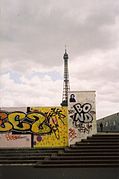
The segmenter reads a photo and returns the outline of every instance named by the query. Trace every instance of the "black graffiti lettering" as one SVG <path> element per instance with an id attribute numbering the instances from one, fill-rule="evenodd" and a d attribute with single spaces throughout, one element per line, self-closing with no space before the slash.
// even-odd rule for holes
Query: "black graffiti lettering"
<path id="1" fill-rule="evenodd" d="M 25 123 L 26 114 L 23 112 L 18 111 L 14 112 L 11 112 L 8 116 L 8 120 L 13 126 L 13 130 L 16 131 L 28 131 L 30 128 L 30 124 L 26 122 Z"/>
<path id="2" fill-rule="evenodd" d="M 87 103 L 82 106 L 83 110 L 84 113 L 88 113 L 91 109 L 91 104 Z"/>
<path id="3" fill-rule="evenodd" d="M 84 123 L 88 123 L 92 121 L 93 120 L 92 115 L 88 113 L 84 113 Z"/>
<path id="4" fill-rule="evenodd" d="M 83 122 L 84 118 L 83 113 L 79 114 L 80 113 L 75 113 L 74 117 L 74 121 L 77 122 L 78 121 Z"/>
<path id="5" fill-rule="evenodd" d="M 74 112 L 74 110 L 68 110 L 68 111 L 69 114 L 73 114 Z"/>
<path id="6" fill-rule="evenodd" d="M 0 111 L 0 132 L 6 132 L 12 130 L 13 126 L 12 125 L 8 120 L 7 118 L 8 114 L 4 111 Z"/>
<path id="7" fill-rule="evenodd" d="M 90 132 L 91 129 L 92 131 L 92 124 L 88 123 L 84 123 L 80 124 L 80 125 L 78 129 L 78 131 L 82 133 L 86 133 L 89 134 Z"/>
<path id="8" fill-rule="evenodd" d="M 32 123 L 31 131 L 34 133 L 39 134 L 46 134 L 50 133 L 51 130 L 50 127 L 46 121 L 46 117 L 43 113 L 37 112 L 32 112 L 28 114 L 27 113 L 27 117 L 35 122 Z"/>
<path id="9" fill-rule="evenodd" d="M 61 122 L 64 126 L 65 125 L 64 118 L 66 117 L 63 112 L 63 111 L 57 108 L 53 108 L 46 112 L 42 112 L 39 110 L 26 113 L 19 111 L 10 112 L 0 111 L 0 132 L 18 132 L 23 134 L 24 133 L 30 132 L 30 133 L 43 135 L 47 134 L 48 135 L 54 134 L 57 139 L 60 139 L 60 130 L 59 130 Z"/>
<path id="10" fill-rule="evenodd" d="M 82 105 L 79 103 L 78 103 L 73 106 L 73 107 L 75 111 L 74 110 L 74 114 L 69 113 L 71 114 L 70 117 L 72 119 L 72 123 L 74 127 L 80 128 L 81 126 L 81 124 L 86 123 L 88 124 L 89 123 L 93 121 L 93 118 L 90 112 L 92 107 L 91 104 L 87 103 L 86 103 Z"/>
<path id="11" fill-rule="evenodd" d="M 77 113 L 81 113 L 82 112 L 82 108 L 80 103 L 78 103 L 73 106 Z"/>
<path id="12" fill-rule="evenodd" d="M 61 110 L 57 108 L 51 108 L 50 111 L 44 113 L 40 112 L 42 115 L 42 116 L 46 117 L 43 119 L 43 121 L 39 127 L 44 129 L 46 128 L 47 132 L 46 130 L 44 134 L 48 134 L 50 135 L 54 133 L 55 137 L 58 139 L 60 139 L 60 135 L 59 128 L 60 128 L 59 123 L 59 119 L 64 126 L 65 124 L 63 120 L 66 116 L 63 114 L 62 110 Z M 38 126 L 38 121 L 36 121 L 35 125 L 37 124 Z M 36 127 L 35 128 L 36 130 Z"/>

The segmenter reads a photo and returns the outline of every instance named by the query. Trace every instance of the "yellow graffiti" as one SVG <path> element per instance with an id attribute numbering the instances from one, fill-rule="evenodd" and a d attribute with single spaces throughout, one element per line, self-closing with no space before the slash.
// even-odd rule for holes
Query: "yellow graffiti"
<path id="1" fill-rule="evenodd" d="M 48 126 L 44 123 L 45 119 L 46 119 L 44 115 L 40 113 L 34 112 L 35 113 L 31 113 L 27 115 L 28 118 L 36 122 L 33 122 L 31 129 L 32 132 L 38 134 L 46 134 L 50 132 L 50 127 Z"/>
<path id="2" fill-rule="evenodd" d="M 19 132 L 20 134 L 32 133 L 33 135 L 34 148 L 35 147 L 63 147 L 68 145 L 68 129 L 67 108 L 63 107 L 42 107 L 38 108 L 30 108 L 29 112 L 27 113 L 22 112 L 20 111 L 8 112 L 4 111 L 0 111 L 0 132 L 6 132 L 4 133 L 13 132 Z"/>
<path id="3" fill-rule="evenodd" d="M 6 132 L 11 130 L 13 126 L 12 125 L 12 124 L 7 121 L 6 122 L 7 114 L 5 112 L 1 112 L 3 113 L 0 113 L 0 131 L 2 132 Z"/>
<path id="4" fill-rule="evenodd" d="M 23 122 L 23 121 L 26 116 L 26 114 L 22 112 L 14 112 L 8 115 L 8 121 L 12 124 L 13 124 L 15 130 L 26 131 L 30 129 L 30 124 L 29 124 L 25 122 Z"/>
<path id="5" fill-rule="evenodd" d="M 11 130 L 12 130 L 13 126 L 8 122 L 6 122 L 0 126 L 0 132 L 7 132 Z"/>
<path id="6" fill-rule="evenodd" d="M 35 148 L 44 147 L 61 147 L 68 146 L 68 125 L 67 112 L 67 108 L 65 107 L 59 107 L 55 108 L 47 107 L 41 107 L 37 108 L 33 107 L 35 108 L 31 108 L 32 113 L 34 111 L 41 112 L 45 114 L 46 114 L 45 119 L 47 119 L 49 123 L 50 129 L 51 127 L 51 132 L 49 134 L 45 135 L 37 136 L 39 135 L 34 135 L 34 146 Z"/>

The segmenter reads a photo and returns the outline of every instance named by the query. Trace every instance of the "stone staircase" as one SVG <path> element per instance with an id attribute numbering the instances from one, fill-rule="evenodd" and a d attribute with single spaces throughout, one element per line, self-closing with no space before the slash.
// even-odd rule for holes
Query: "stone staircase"
<path id="1" fill-rule="evenodd" d="M 69 168 L 76 167 L 115 167 L 119 167 L 119 133 L 99 133 L 95 135 L 93 135 L 93 136 L 81 141 L 82 142 L 77 142 L 76 144 L 66 148 L 58 148 L 52 149 L 54 148 L 36 149 L 0 149 L 0 166 L 31 166 L 43 168 L 44 167 L 71 167 Z"/>

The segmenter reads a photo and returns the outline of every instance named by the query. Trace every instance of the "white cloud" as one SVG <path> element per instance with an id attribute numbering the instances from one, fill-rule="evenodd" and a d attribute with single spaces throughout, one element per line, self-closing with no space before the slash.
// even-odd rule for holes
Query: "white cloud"
<path id="1" fill-rule="evenodd" d="M 24 0 L 1 0 L 0 19 L 0 71 L 1 77 L 0 81 L 1 93 L 1 106 L 17 106 L 40 105 L 55 105 L 60 104 L 62 96 L 63 80 L 63 60 L 62 58 L 64 50 L 64 45 L 67 43 L 69 55 L 69 66 L 71 89 L 74 90 L 96 90 L 97 96 L 97 116 L 100 117 L 107 114 L 115 112 L 119 107 L 119 91 L 118 93 L 119 84 L 118 80 L 119 76 L 118 68 L 119 64 L 119 14 L 119 2 L 111 0 L 94 0 L 90 1 L 86 0 L 64 0 L 57 1 L 53 0 Z"/>
<path id="2" fill-rule="evenodd" d="M 118 92 L 119 86 L 119 72 L 118 70 L 119 62 L 118 58 L 119 54 L 119 49 L 112 49 L 114 50 L 110 50 L 110 52 L 105 51 L 105 53 L 100 51 L 96 52 L 92 55 L 93 54 L 85 54 L 87 55 L 77 57 L 70 65 L 70 71 L 71 75 L 70 79 L 71 83 L 71 89 L 74 90 L 95 90 L 96 92 L 97 112 L 97 116 L 98 118 L 104 116 L 102 115 L 110 114 L 114 112 L 118 112 L 119 106 L 119 90 Z"/>
<path id="3" fill-rule="evenodd" d="M 43 78 L 39 78 L 38 76 L 33 77 L 32 76 L 30 80 L 27 76 L 21 76 L 21 83 L 17 84 L 14 80 L 10 78 L 10 74 L 5 74 L 1 75 L 1 86 L 5 87 L 1 89 L 1 97 L 0 95 L 1 101 L 1 106 L 11 106 L 11 105 L 15 107 L 16 106 L 27 106 L 32 105 L 30 106 L 39 105 L 46 105 L 44 106 L 51 105 L 58 105 L 58 101 L 60 105 L 61 93 L 61 89 L 60 89 L 62 82 L 61 80 L 52 81 L 50 77 L 51 76 L 44 76 Z"/>

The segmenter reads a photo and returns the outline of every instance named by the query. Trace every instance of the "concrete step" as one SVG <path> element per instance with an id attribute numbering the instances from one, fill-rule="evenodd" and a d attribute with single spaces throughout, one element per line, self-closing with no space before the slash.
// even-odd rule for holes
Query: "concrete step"
<path id="1" fill-rule="evenodd" d="M 96 134 L 91 135 L 94 136 L 115 136 L 113 135 L 118 136 L 119 136 L 119 132 L 114 132 L 110 131 L 112 132 L 99 132 Z"/>
<path id="2" fill-rule="evenodd" d="M 17 153 L 19 154 L 13 153 L 0 153 L 0 157 L 3 156 L 7 156 L 5 157 L 9 156 L 7 157 L 11 156 L 9 157 L 16 156 L 24 156 L 22 157 L 29 156 L 49 156 L 56 153 L 52 152 L 49 152 L 47 153 Z"/>
<path id="3" fill-rule="evenodd" d="M 35 160 L 37 159 L 33 160 L 26 159 L 28 160 L 18 159 L 20 160 L 13 159 L 15 160 L 1 160 L 0 162 L 0 166 L 4 164 L 30 164 L 28 163 L 33 164 L 39 162 L 40 160 Z M 42 161 L 43 160 L 41 160 L 41 161 Z"/>
<path id="4" fill-rule="evenodd" d="M 40 160 L 43 159 L 41 160 L 49 158 L 51 156 L 6 156 L 8 157 L 4 156 L 1 156 L 0 159 L 0 163 L 2 159 L 3 160 L 28 160 L 26 159 L 33 160 Z"/>
<path id="5" fill-rule="evenodd" d="M 37 151 L 42 150 L 40 151 L 47 150 L 57 150 L 66 148 L 64 147 L 49 147 L 43 148 L 45 147 L 41 148 L 42 147 L 38 148 L 0 148 L 0 151 L 8 150 L 11 151 L 17 151 L 15 152 L 20 151 Z"/>
<path id="6" fill-rule="evenodd" d="M 101 143 L 99 142 L 103 143 L 108 142 L 112 143 L 119 142 L 119 138 L 118 140 L 116 139 L 108 139 L 110 140 L 104 139 L 102 139 L 98 138 L 100 139 L 91 138 L 89 139 L 84 139 L 80 141 L 82 142 L 75 142 L 78 143 L 83 143 L 90 142 L 94 143 L 92 142 L 96 143 L 94 142 Z"/>
<path id="7" fill-rule="evenodd" d="M 50 159 L 53 160 L 83 160 L 81 159 L 85 160 L 83 159 L 88 160 L 92 160 L 94 159 L 99 160 L 103 160 L 101 161 L 106 160 L 112 160 L 112 159 L 114 160 L 118 160 L 119 162 L 119 155 L 117 156 L 85 156 L 79 155 L 81 156 L 51 156 Z"/>
<path id="8" fill-rule="evenodd" d="M 52 153 L 50 152 L 55 153 L 59 150 L 62 150 L 60 149 L 48 149 L 44 150 L 38 149 L 40 150 L 33 150 L 35 151 L 31 150 L 22 150 L 24 151 L 20 150 L 10 150 L 4 149 L 6 150 L 0 150 L 0 153 L 3 153 L 1 154 L 6 153 L 13 153 L 17 155 L 20 153 Z"/>
<path id="9" fill-rule="evenodd" d="M 12 160 L 12 161 L 16 160 L 17 161 L 22 160 L 26 161 L 24 160 L 29 160 L 33 161 L 31 160 L 37 160 L 35 161 L 40 160 L 51 160 L 49 159 L 54 160 L 66 160 L 64 159 L 71 160 L 77 160 L 84 159 L 91 160 L 95 159 L 100 160 L 105 160 L 105 159 L 109 160 L 113 159 L 114 160 L 118 160 L 119 162 L 119 156 L 85 156 L 79 155 L 81 156 L 40 156 L 38 157 L 34 156 L 20 157 L 22 156 L 18 157 L 20 156 L 8 157 L 0 157 L 0 163 L 2 160 L 6 161 L 4 160 L 8 161 Z"/>
<path id="10" fill-rule="evenodd" d="M 83 142 L 77 143 L 74 145 L 70 145 L 73 146 L 98 146 L 96 145 L 101 146 L 105 145 L 108 146 L 112 146 L 112 145 L 116 147 L 117 146 L 118 147 L 119 146 L 119 142 L 92 142 L 86 141 L 88 142 Z"/>
<path id="11" fill-rule="evenodd" d="M 99 163 L 95 164 L 96 163 L 92 164 L 87 163 L 85 164 L 70 164 L 72 163 L 68 164 L 41 164 L 37 162 L 35 163 L 13 163 L 9 164 L 5 163 L 6 164 L 0 164 L 0 167 L 5 167 L 6 170 L 8 166 L 9 167 L 13 167 L 11 168 L 15 167 L 15 169 L 20 169 L 16 171 L 21 171 L 21 168 L 22 170 L 25 166 L 25 172 L 27 167 L 28 171 L 29 169 L 28 174 L 31 170 L 32 167 L 32 169 L 35 168 L 39 168 L 39 173 L 37 177 L 38 179 L 40 175 L 40 168 L 43 168 L 43 170 L 47 168 L 49 172 L 50 170 L 49 171 L 50 167 L 52 169 L 57 168 L 58 170 L 63 169 L 65 170 L 65 168 L 67 169 L 69 168 L 71 172 L 73 172 L 72 170 L 74 167 L 76 171 L 77 168 L 79 172 L 80 170 L 80 168 L 84 168 L 86 173 L 86 168 L 88 168 L 92 170 L 93 168 L 93 173 L 95 168 L 96 168 L 96 174 L 102 167 L 103 171 L 107 168 L 108 169 L 108 173 L 109 173 L 109 169 L 113 169 L 113 171 L 115 171 L 114 169 L 119 168 L 119 164 L 118 163 L 116 164 L 112 164 L 108 163 L 100 164 Z M 111 178 L 110 179 L 114 178 L 112 176 L 112 172 L 111 174 Z M 72 177 L 73 178 L 74 176 L 74 172 Z M 23 178 L 26 178 L 26 174 L 25 177 Z M 68 179 L 69 174 L 67 177 Z M 119 176 L 117 175 L 116 175 L 117 177 Z M 100 171 L 99 174 L 100 176 Z M 97 178 L 96 176 L 95 178 Z M 103 174 L 104 176 L 104 173 Z M 93 176 L 94 178 L 94 175 Z"/>
<path id="12" fill-rule="evenodd" d="M 88 151 L 90 152 L 81 152 L 77 153 L 79 152 L 74 153 L 72 152 L 58 153 L 57 156 L 101 156 L 99 155 L 104 156 L 119 156 L 119 152 L 110 152 L 112 151 L 106 152 L 100 152 L 102 153 L 98 152 L 92 152 Z"/>
<path id="13" fill-rule="evenodd" d="M 85 160 L 87 159 L 73 160 L 58 160 L 60 159 L 56 160 L 28 160 L 30 159 L 24 160 L 20 160 L 21 159 L 17 160 L 11 160 L 5 161 L 7 160 L 2 160 L 0 163 L 0 165 L 7 164 L 43 164 L 41 165 L 48 164 L 85 164 L 83 165 L 90 164 L 96 164 L 94 165 L 99 164 L 107 164 L 105 165 L 110 164 L 116 164 L 114 165 L 118 164 L 119 166 L 119 160 L 113 160 L 115 159 L 107 160 L 108 159 L 102 160 L 96 160 L 98 159 L 88 160 L 89 159 Z"/>
<path id="14" fill-rule="evenodd" d="M 50 164 L 52 163 L 48 164 L 41 164 L 38 163 L 33 165 L 35 168 L 98 168 L 99 171 L 99 168 L 104 168 L 102 169 L 107 168 L 118 168 L 119 166 L 119 165 L 117 162 L 116 164 L 112 163 L 100 163 L 102 164 L 98 163 L 93 163 L 95 164 L 91 163 L 87 163 L 83 164 L 85 163 L 77 164 L 78 163 L 72 164 L 73 163 L 62 164 L 58 163 L 60 164 Z M 19 166 L 18 164 L 17 166 Z"/>
<path id="15" fill-rule="evenodd" d="M 107 149 L 115 149 L 115 148 L 119 149 L 119 145 L 116 145 L 116 147 L 113 145 L 108 145 L 110 146 L 106 145 L 93 145 L 95 146 L 91 145 L 85 145 L 87 146 L 83 145 L 71 145 L 70 148 L 73 149 L 85 149 L 85 148 L 90 150 L 91 149 L 104 149 L 102 148 Z"/>
<path id="16" fill-rule="evenodd" d="M 119 135 L 95 135 L 91 136 L 88 136 L 87 139 L 90 138 L 99 138 L 104 139 L 102 138 L 107 139 L 119 139 Z"/>
<path id="17" fill-rule="evenodd" d="M 111 138 L 107 137 L 87 137 L 87 139 L 82 139 L 82 141 L 85 140 L 83 141 L 88 140 L 99 140 L 97 141 L 102 140 L 102 141 L 106 140 L 109 141 L 107 140 L 111 141 L 109 140 L 115 141 L 119 141 L 119 138 L 115 137 L 116 138 L 112 137 Z"/>
<path id="18" fill-rule="evenodd" d="M 90 151 L 89 148 L 83 148 L 85 149 L 79 148 L 67 148 L 63 151 L 68 152 L 75 153 L 79 152 L 77 153 L 84 152 L 119 152 L 119 148 L 90 148 Z"/>
<path id="19" fill-rule="evenodd" d="M 66 160 L 61 160 L 57 159 L 59 160 L 49 160 L 39 161 L 39 163 L 44 164 L 70 164 L 68 163 L 75 164 L 83 164 L 81 163 L 86 164 L 87 163 L 92 164 L 90 163 L 98 164 L 96 163 L 101 164 L 107 163 L 106 164 L 108 163 L 113 164 L 119 164 L 119 160 L 113 160 L 115 159 L 107 160 L 108 159 L 102 160 L 96 160 L 98 159 L 88 160 L 89 159 L 85 160 L 87 159 L 82 160 L 84 159 L 76 160 L 70 160 L 64 159 Z"/>

